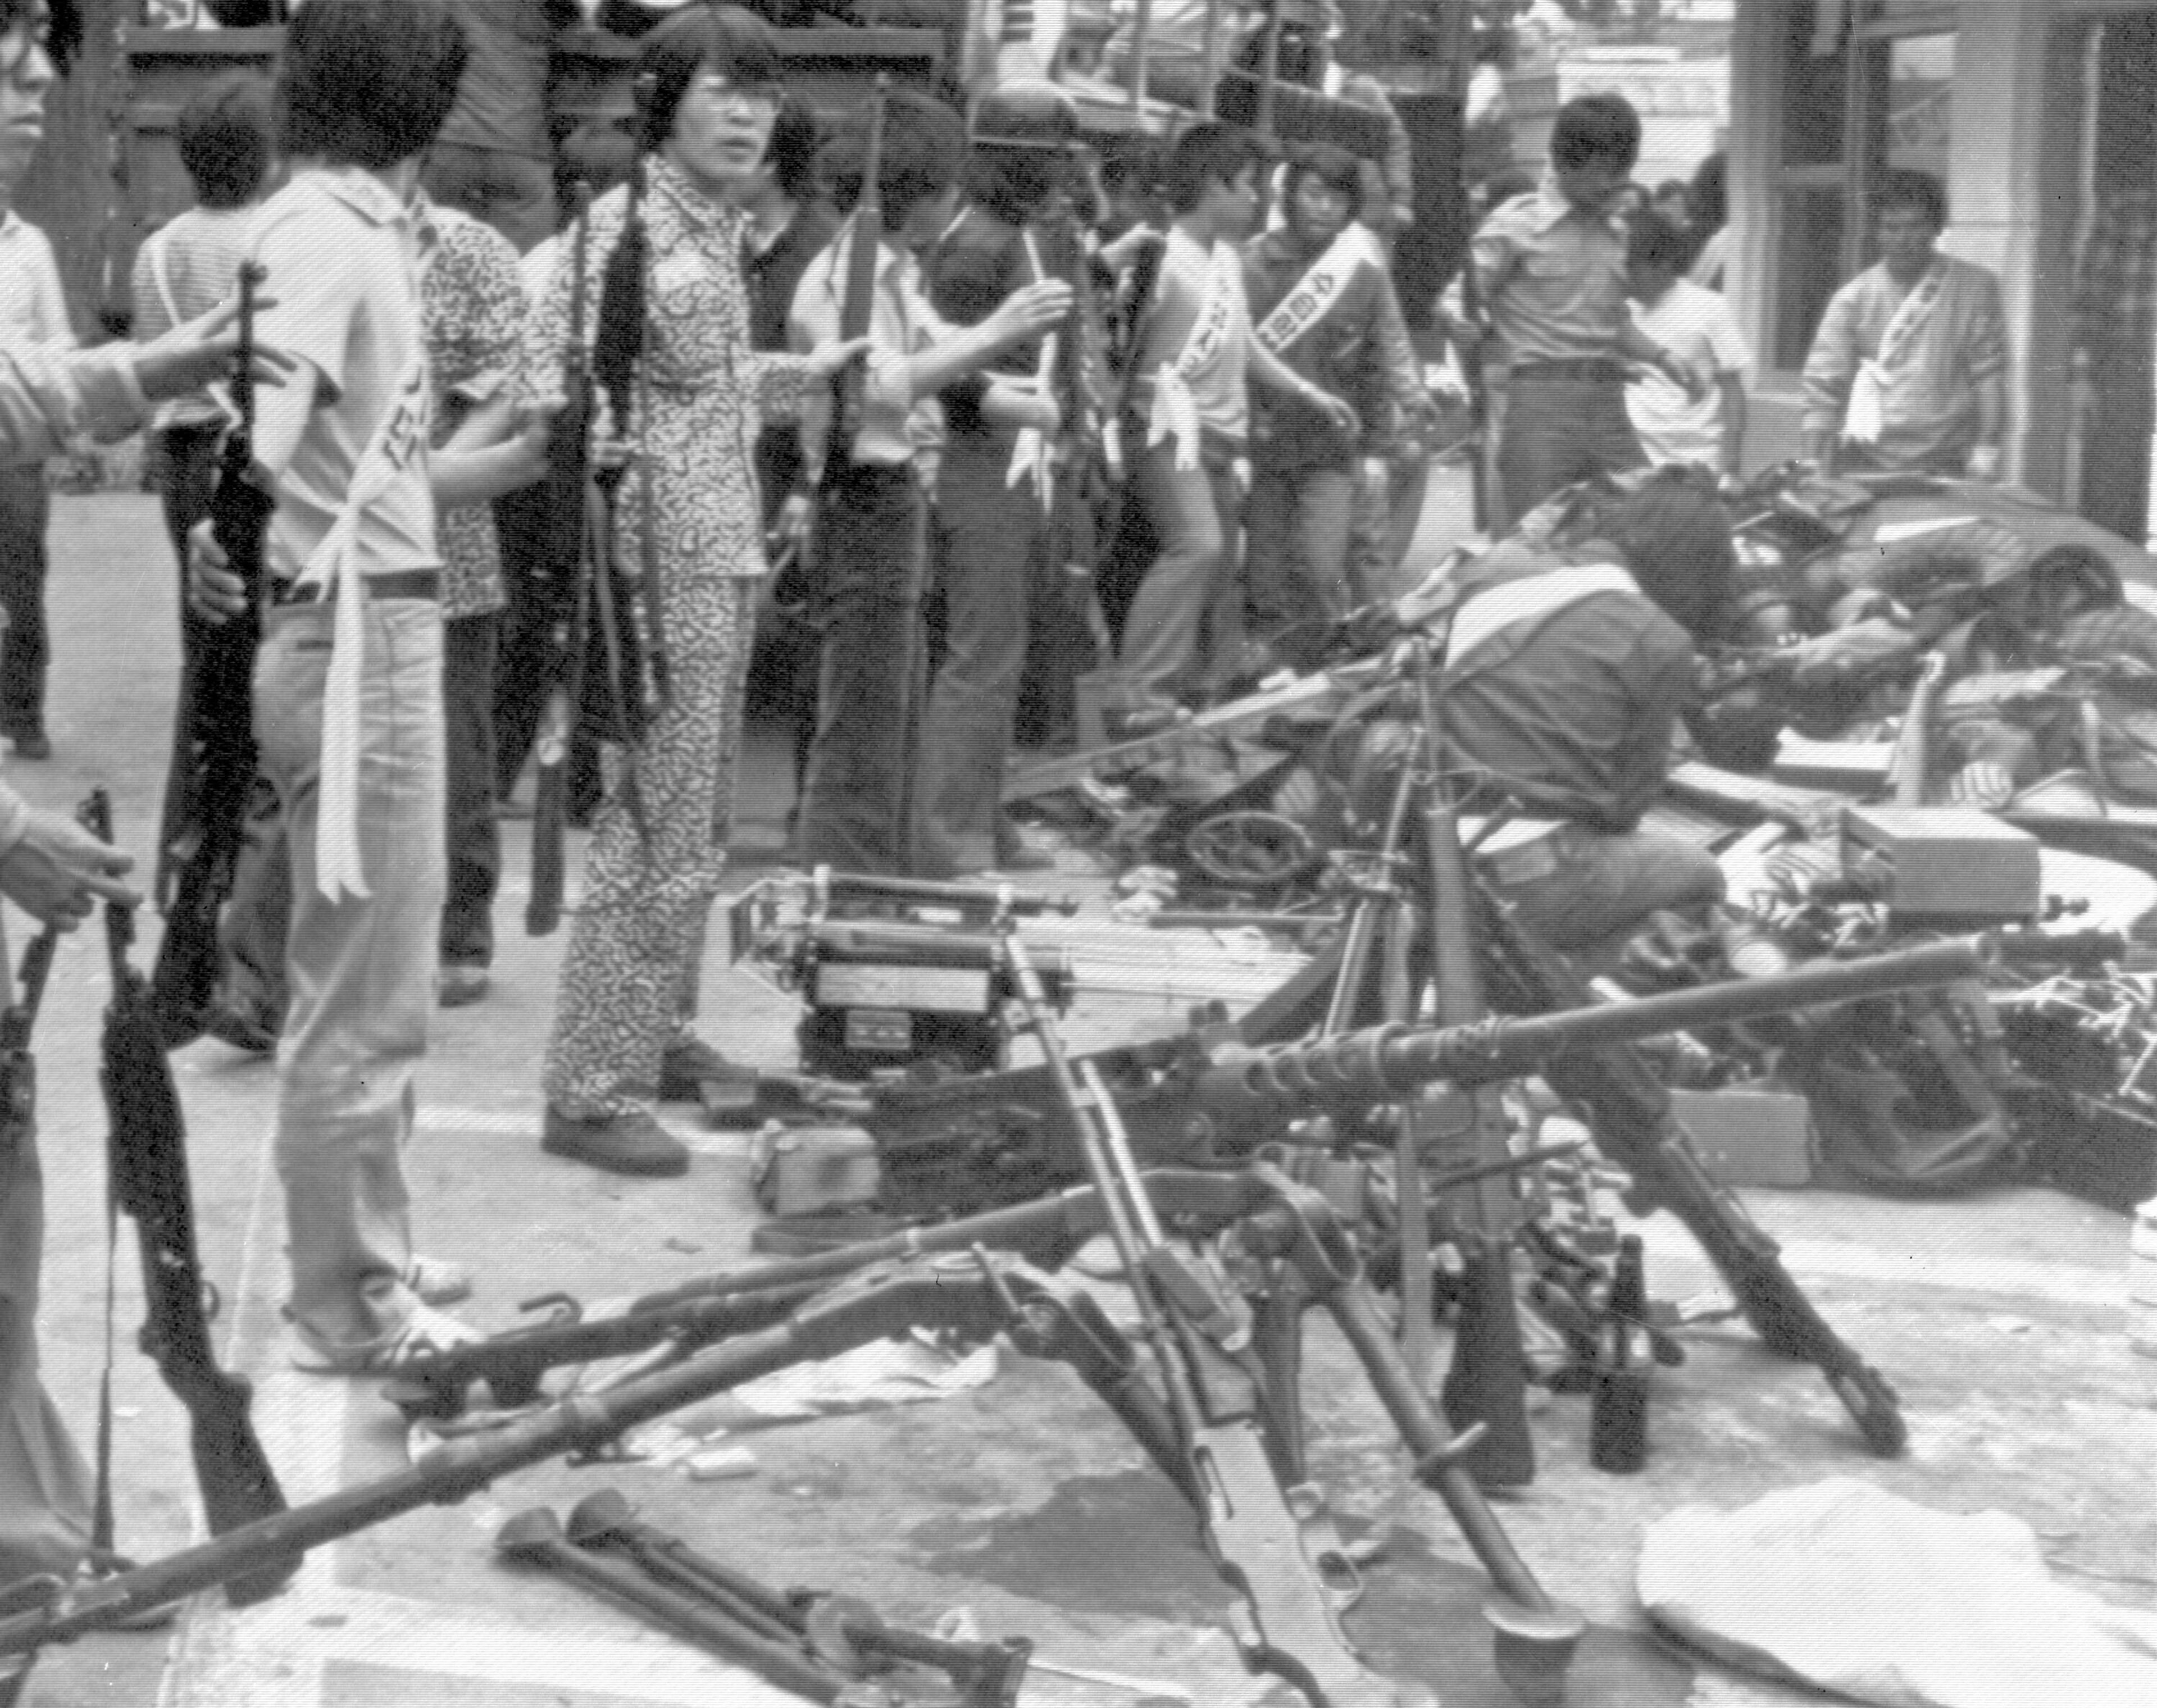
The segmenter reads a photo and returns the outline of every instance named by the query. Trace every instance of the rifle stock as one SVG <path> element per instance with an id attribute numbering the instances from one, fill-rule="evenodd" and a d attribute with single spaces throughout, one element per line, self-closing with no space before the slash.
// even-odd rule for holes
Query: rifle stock
<path id="1" fill-rule="evenodd" d="M 1441 1394 L 1449 1420 L 1458 1431 L 1480 1421 L 1488 1429 L 1466 1455 L 1469 1467 L 1485 1486 L 1521 1485 L 1534 1480 L 1534 1443 L 1526 1422 L 1525 1366 L 1512 1274 L 1511 1251 L 1519 1212 L 1510 1173 L 1495 1170 L 1453 1195 L 1465 1209 L 1461 1235 L 1466 1268 L 1454 1353 Z M 1434 781 L 1423 817 L 1431 891 L 1431 928 L 1437 1019 L 1441 1026 L 1473 1026 L 1489 1016 L 1480 970 L 1481 956 L 1469 898 L 1470 879 L 1454 810 Z M 1496 1087 L 1486 1085 L 1466 1089 L 1454 1103 L 1465 1120 L 1464 1155 L 1446 1160 L 1478 1167 L 1509 1160 L 1508 1124 Z"/>
<path id="2" fill-rule="evenodd" d="M 208 1333 L 208 1295 L 195 1239 L 183 1118 L 157 1025 L 150 989 L 128 959 L 135 933 L 131 908 L 116 903 L 105 907 L 111 994 L 102 1029 L 100 1078 L 109 1119 L 108 1157 L 113 1201 L 137 1224 L 147 1309 L 139 1343 L 189 1414 L 191 1454 L 210 1531 L 219 1536 L 286 1510 L 283 1494 L 250 1422 L 251 1386 L 245 1377 L 219 1368 Z M 276 1592 L 299 1567 L 294 1555 L 266 1559 L 227 1582 L 228 1599 L 242 1606 Z M 100 840 L 111 841 L 110 798 L 99 788 L 84 805 L 83 821 Z"/>

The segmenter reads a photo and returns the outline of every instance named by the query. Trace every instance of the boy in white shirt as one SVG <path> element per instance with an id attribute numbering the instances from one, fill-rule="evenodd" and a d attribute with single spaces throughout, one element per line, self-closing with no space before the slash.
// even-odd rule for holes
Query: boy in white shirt
<path id="1" fill-rule="evenodd" d="M 1664 216 L 1650 212 L 1634 218 L 1628 235 L 1627 271 L 1634 324 L 1645 337 L 1675 352 L 1711 383 L 1694 398 L 1656 370 L 1637 370 L 1626 386 L 1627 413 L 1651 466 L 1682 463 L 1701 466 L 1727 481 L 1738 476 L 1746 422 L 1746 385 L 1753 358 L 1726 297 L 1685 277 L 1686 236 Z"/>

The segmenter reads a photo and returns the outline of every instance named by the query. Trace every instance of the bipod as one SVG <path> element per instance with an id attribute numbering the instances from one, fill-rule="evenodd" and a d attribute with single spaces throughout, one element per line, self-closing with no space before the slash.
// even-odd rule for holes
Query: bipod
<path id="1" fill-rule="evenodd" d="M 1318 1708 L 1404 1708 L 1434 1701 L 1425 1686 L 1388 1680 L 1370 1669 L 1345 1630 L 1340 1616 L 1361 1595 L 1361 1581 L 1314 1484 L 1281 1485 L 1263 1432 L 1264 1376 L 1253 1350 L 1249 1309 L 1212 1265 L 1170 1244 L 1132 1153 L 1116 1105 L 1093 1062 L 1074 1068 L 1062 1044 L 1041 980 L 1017 934 L 1006 921 L 1001 939 L 1020 1006 L 1043 1052 L 1137 1304 L 1143 1335 L 1151 1350 L 1183 1487 L 1197 1509 L 1202 1540 L 1219 1575 L 1241 1597 L 1231 1623 L 1246 1668 L 1284 1678 Z"/>
<path id="2" fill-rule="evenodd" d="M 688 1596 L 653 1582 L 634 1566 L 608 1559 L 570 1544 L 553 1510 L 540 1506 L 514 1515 L 505 1523 L 495 1539 L 497 1551 L 510 1560 L 552 1571 L 587 1591 L 620 1604 L 703 1648 L 753 1670 L 771 1683 L 821 1704 L 859 1704 L 861 1708 L 878 1708 L 893 1700 L 880 1690 L 868 1695 L 854 1693 L 854 1680 L 806 1654 L 798 1642 L 786 1643 L 752 1629 Z"/>
<path id="3" fill-rule="evenodd" d="M 579 1500 L 567 1520 L 568 1539 L 579 1548 L 627 1560 L 656 1582 L 709 1607 L 722 1616 L 777 1639 L 806 1642 L 814 1654 L 856 1676 L 899 1662 L 929 1667 L 947 1675 L 963 1708 L 1016 1708 L 1032 1652 L 1031 1640 L 1020 1637 L 994 1643 L 959 1642 L 891 1628 L 865 1604 L 853 1598 L 804 1590 L 776 1591 L 690 1547 L 687 1542 L 637 1519 L 628 1500 L 616 1489 L 605 1489 Z"/>

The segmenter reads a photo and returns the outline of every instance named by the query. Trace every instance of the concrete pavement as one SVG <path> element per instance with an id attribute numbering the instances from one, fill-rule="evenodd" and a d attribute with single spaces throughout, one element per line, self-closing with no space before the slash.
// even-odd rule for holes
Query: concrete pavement
<path id="1" fill-rule="evenodd" d="M 895 1623 L 921 1625 L 965 1607 L 988 1634 L 1027 1634 L 1047 1661 L 1171 1685 L 1207 1708 L 1290 1700 L 1282 1687 L 1244 1675 L 1224 1630 L 1227 1604 L 1183 1510 L 1130 1438 L 1066 1371 L 1004 1354 L 992 1382 L 935 1402 L 739 1433 L 758 1467 L 746 1479 L 701 1483 L 651 1462 L 533 1469 L 456 1506 L 422 1509 L 316 1551 L 286 1594 L 242 1613 L 198 1597 L 169 1633 L 90 1637 L 43 1658 L 25 1700 L 39 1708 L 158 1703 L 161 1708 L 333 1708 L 390 1703 L 524 1708 L 789 1701 L 741 1672 L 491 1556 L 504 1517 L 615 1484 L 657 1522 L 762 1578 L 858 1594 Z M 1776 1488 L 1849 1474 L 1952 1510 L 1999 1506 L 2033 1524 L 2062 1579 L 2110 1601 L 2148 1607 L 2157 1582 L 2150 1361 L 2129 1356 L 2122 1325 L 2126 1220 L 2054 1193 L 2021 1189 L 1938 1205 L 1814 1192 L 1747 1194 L 1822 1311 L 1901 1387 L 1913 1446 L 1899 1461 L 1871 1459 L 1814 1371 L 1770 1359 L 1742 1325 L 1691 1330 L 1686 1365 L 1656 1376 L 1648 1470 L 1618 1479 L 1586 1467 L 1587 1404 L 1558 1397 L 1537 1411 L 1538 1481 L 1500 1508 L 1514 1541 L 1550 1589 L 1597 1623 L 1574 1673 L 1574 1704 L 1789 1704 L 1814 1699 L 1670 1659 L 1641 1635 L 1630 1578 L 1641 1525 L 1683 1503 L 1736 1506 Z M 510 822 L 493 994 L 440 1017 L 409 1167 L 421 1248 L 475 1264 L 482 1289 L 466 1314 L 490 1330 L 518 1321 L 518 1302 L 562 1289 L 589 1303 L 641 1293 L 741 1259 L 755 1222 L 740 1136 L 703 1131 L 682 1104 L 663 1113 L 698 1153 L 686 1180 L 620 1181 L 539 1153 L 538 1072 L 563 939 L 521 934 L 528 829 Z M 281 1328 L 282 1204 L 265 1145 L 274 1069 L 206 1041 L 173 1058 L 189 1125 L 201 1245 L 225 1305 L 214 1331 L 229 1363 L 255 1379 L 257 1423 L 291 1500 L 309 1500 L 404 1465 L 403 1431 L 368 1384 L 295 1374 Z M 69 808 L 94 780 L 112 788 L 123 843 L 145 852 L 161 787 L 177 657 L 174 577 L 147 497 L 60 498 L 54 523 L 54 759 L 8 774 L 37 803 Z M 1386 1419 L 1330 1328 L 1313 1324 L 1305 1388 L 1315 1474 L 1348 1528 L 1387 1544 L 1351 1626 L 1379 1669 L 1424 1680 L 1454 1708 L 1506 1701 L 1490 1674 L 1478 1573 L 1439 1504 L 1409 1482 Z M 101 941 L 85 934 L 60 954 L 38 1034 L 50 1224 L 43 1336 L 52 1391 L 88 1445 L 104 1339 L 103 1113 L 95 1083 L 95 1025 L 106 990 Z M 116 1484 L 121 1546 L 146 1558 L 188 1541 L 199 1524 L 182 1415 L 132 1340 L 142 1316 L 131 1229 L 122 1225 L 118 1269 Z M 1197 983 L 1248 1000 L 1277 970 L 1101 929 L 1072 1035 L 1080 1044 L 1174 1025 Z M 725 963 L 716 932 L 706 979 L 708 1032 L 731 1053 L 775 1067 L 791 1062 L 790 1004 Z M 739 844 L 753 857 L 776 851 L 785 784 L 784 738 L 763 731 L 752 743 Z M 1713 1284 L 1683 1230 L 1662 1217 L 1645 1225 L 1654 1295 L 1685 1299 Z M 1134 1703 L 1143 1695 L 1039 1671 L 1027 1704 Z M 1082 855 L 1064 851 L 1054 882 L 1099 898 Z"/>

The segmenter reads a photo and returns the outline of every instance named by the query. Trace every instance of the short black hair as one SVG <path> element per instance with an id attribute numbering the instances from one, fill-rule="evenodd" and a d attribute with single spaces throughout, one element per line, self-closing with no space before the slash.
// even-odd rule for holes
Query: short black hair
<path id="1" fill-rule="evenodd" d="M 775 85 L 781 80 L 782 67 L 774 35 L 763 20 L 739 6 L 698 4 L 681 8 L 643 37 L 633 76 L 649 80 L 645 132 L 639 140 L 647 152 L 671 134 L 680 103 L 698 76 L 707 69 L 740 86 Z"/>
<path id="2" fill-rule="evenodd" d="M 1949 205 L 1945 188 L 1939 178 L 1930 172 L 1905 168 L 1891 170 L 1883 174 L 1873 198 L 1873 208 L 1876 217 L 1893 209 L 1913 209 L 1923 214 L 1935 231 L 1943 229 L 1948 222 Z"/>
<path id="3" fill-rule="evenodd" d="M 1627 234 L 1627 263 L 1629 267 L 1650 267 L 1681 274 L 1689 264 L 1691 248 L 1687 235 L 1666 217 L 1650 209 L 1634 215 L 1629 222 Z"/>
<path id="4" fill-rule="evenodd" d="M 1209 183 L 1231 184 L 1248 168 L 1261 166 L 1268 157 L 1267 147 L 1254 134 L 1241 127 L 1218 121 L 1206 121 L 1192 126 L 1177 138 L 1168 155 L 1161 173 L 1161 188 L 1171 211 L 1183 214 L 1196 210 Z"/>
<path id="5" fill-rule="evenodd" d="M 1347 196 L 1351 219 L 1361 214 L 1363 185 L 1361 159 L 1348 150 L 1330 143 L 1310 142 L 1295 147 L 1290 152 L 1285 194 L 1292 198 L 1304 177 L 1316 177 L 1320 183 Z"/>
<path id="6" fill-rule="evenodd" d="M 1637 489 L 1607 506 L 1598 517 L 1593 532 L 1617 548 L 1642 591 L 1697 640 L 1712 636 L 1722 620 L 1737 566 L 1729 516 L 1706 481 L 1690 470 L 1675 468 L 1659 471 Z"/>
<path id="7" fill-rule="evenodd" d="M 270 159 L 272 121 L 270 85 L 257 75 L 237 74 L 219 80 L 189 100 L 174 126 L 178 152 L 203 207 L 227 209 L 245 206 L 260 188 Z"/>
<path id="8" fill-rule="evenodd" d="M 814 111 L 803 100 L 790 95 L 781 101 L 767 142 L 766 157 L 771 164 L 775 182 L 782 193 L 796 202 L 811 200 L 816 190 L 816 161 L 821 136 Z"/>
<path id="9" fill-rule="evenodd" d="M 277 141 L 288 158 L 318 157 L 332 164 L 380 171 L 420 153 L 431 143 L 454 104 L 468 53 L 465 33 L 443 0 L 332 0 L 301 7 L 288 26 L 276 78 Z"/>
<path id="10" fill-rule="evenodd" d="M 1629 173 L 1637 162 L 1642 136 L 1640 120 L 1631 103 L 1620 95 L 1606 91 L 1579 95 L 1566 102 L 1558 111 L 1552 132 L 1548 152 L 1554 166 L 1561 169 L 1574 169 L 1599 160 L 1606 162 L 1620 172 Z"/>
<path id="11" fill-rule="evenodd" d="M 919 91 L 901 89 L 887 96 L 878 183 L 886 229 L 896 229 L 909 219 L 917 207 L 944 193 L 956 182 L 965 156 L 965 122 L 953 108 Z M 869 115 L 865 111 L 823 147 L 818 162 L 838 212 L 851 213 L 859 199 L 866 158 Z"/>

